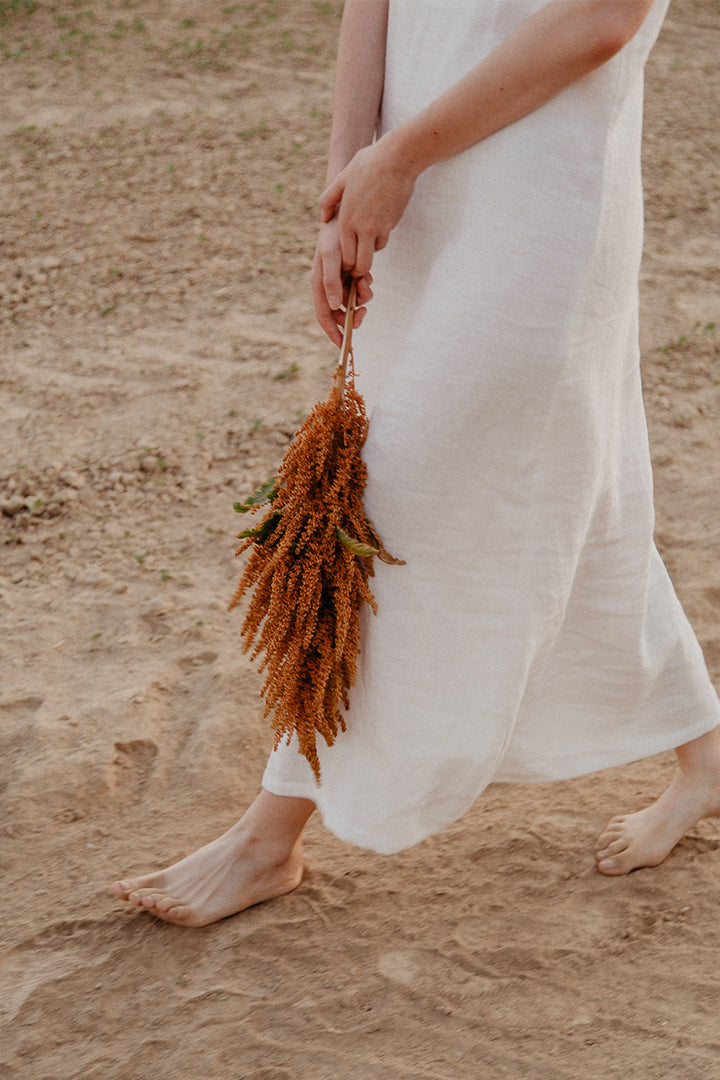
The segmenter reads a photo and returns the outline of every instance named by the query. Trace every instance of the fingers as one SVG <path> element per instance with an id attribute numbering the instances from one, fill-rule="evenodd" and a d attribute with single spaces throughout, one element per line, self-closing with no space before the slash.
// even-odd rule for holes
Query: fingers
<path id="1" fill-rule="evenodd" d="M 353 328 L 355 329 L 359 327 L 364 319 L 367 312 L 365 305 L 373 298 L 373 292 L 371 287 L 372 275 L 368 274 L 362 277 L 356 278 L 357 289 L 355 314 L 353 322 Z"/>
<path id="2" fill-rule="evenodd" d="M 321 196 L 320 200 L 321 214 L 321 219 L 323 223 L 329 222 L 335 215 L 342 198 L 342 194 L 344 187 L 344 183 L 339 176 L 327 187 Z"/>
<path id="3" fill-rule="evenodd" d="M 342 334 L 338 323 L 341 314 L 340 303 L 335 307 L 330 307 L 324 281 L 322 265 L 320 256 L 316 252 L 316 258 L 311 277 L 311 284 L 316 317 L 321 327 L 333 343 L 339 347 L 342 343 Z"/>
<path id="4" fill-rule="evenodd" d="M 311 284 L 316 317 L 321 327 L 333 343 L 340 348 L 342 342 L 342 334 L 340 328 L 344 322 L 343 305 L 345 298 L 341 260 L 341 254 L 332 225 L 322 231 L 315 254 L 311 276 Z"/>
<path id="5" fill-rule="evenodd" d="M 336 216 L 340 248 L 342 255 L 342 268 L 345 273 L 361 278 L 370 272 L 376 245 L 376 233 L 368 228 L 358 228 L 357 224 L 345 210 L 341 203 Z"/>
<path id="6" fill-rule="evenodd" d="M 372 275 L 369 273 L 357 278 L 357 306 L 359 308 L 368 303 L 373 297 L 373 292 L 371 287 L 372 283 Z"/>
<path id="7" fill-rule="evenodd" d="M 369 273 L 376 248 L 376 236 L 369 231 L 359 232 L 355 225 L 343 211 L 342 204 L 335 204 L 330 217 L 325 216 L 325 207 L 321 201 L 323 212 L 323 223 L 328 224 L 335 221 L 337 225 L 337 239 L 341 256 L 341 267 L 345 275 L 352 273 L 355 277 L 359 278 Z"/>
<path id="8" fill-rule="evenodd" d="M 339 232 L 339 237 L 342 260 L 342 269 L 345 274 L 356 273 L 358 243 L 357 238 L 354 232 L 345 228 L 340 225 Z"/>
<path id="9" fill-rule="evenodd" d="M 341 307 L 343 299 L 343 260 L 341 252 L 336 245 L 327 245 L 321 242 L 318 246 L 317 253 L 319 264 L 319 276 L 327 305 L 332 310 L 337 310 Z"/>
<path id="10" fill-rule="evenodd" d="M 341 327 L 344 323 L 344 307 L 347 303 L 349 289 L 347 283 L 348 272 L 352 272 L 357 281 L 356 313 L 353 322 L 354 329 L 360 326 L 366 313 L 365 306 L 372 297 L 372 275 L 368 272 L 359 274 L 354 262 L 356 258 L 351 249 L 348 256 L 341 246 L 340 225 L 336 217 L 322 227 L 316 250 L 311 273 L 311 284 L 316 317 L 321 327 L 333 343 L 339 347 L 342 343 Z M 363 258 L 369 259 L 366 253 Z"/>
<path id="11" fill-rule="evenodd" d="M 357 238 L 355 252 L 355 257 L 352 269 L 354 276 L 361 278 L 368 274 L 370 271 L 375 250 L 375 237 L 370 237 L 365 235 Z"/>
<path id="12" fill-rule="evenodd" d="M 362 323 L 367 313 L 367 308 L 356 308 L 353 321 L 353 329 L 357 329 Z"/>
<path id="13" fill-rule="evenodd" d="M 314 271 L 311 276 L 311 281 L 316 317 L 320 325 L 329 338 L 336 346 L 341 347 L 342 343 L 342 329 L 345 319 L 345 308 L 349 291 L 347 287 L 343 290 L 342 303 L 337 309 L 330 308 L 325 291 L 321 273 Z M 362 323 L 367 312 L 365 305 L 372 299 L 371 275 L 358 279 L 357 290 L 356 307 L 353 322 L 353 328 L 357 329 Z"/>

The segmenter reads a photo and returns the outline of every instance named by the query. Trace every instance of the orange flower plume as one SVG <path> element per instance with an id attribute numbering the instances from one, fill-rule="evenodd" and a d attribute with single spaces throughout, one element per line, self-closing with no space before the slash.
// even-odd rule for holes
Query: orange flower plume
<path id="1" fill-rule="evenodd" d="M 356 387 L 350 337 L 356 288 L 353 282 L 348 303 L 341 359 L 327 401 L 318 403 L 295 435 L 275 477 L 244 503 L 234 504 L 239 513 L 270 506 L 260 524 L 239 534 L 242 543 L 235 554 L 251 549 L 249 558 L 230 605 L 231 610 L 249 590 L 252 594 L 241 632 L 245 652 L 253 646 L 252 658 L 262 657 L 259 670 L 264 671 L 265 716 L 271 715 L 275 747 L 296 733 L 300 752 L 307 758 L 319 783 L 321 774 L 315 737 L 320 734 L 329 746 L 346 726 L 340 707 L 349 708 L 349 692 L 356 679 L 360 639 L 359 615 L 363 602 L 378 610 L 367 579 L 373 574 L 372 559 L 375 555 L 387 562 L 400 563 L 385 551 L 363 509 L 362 499 L 368 472 L 360 454 L 369 428 L 364 402 Z"/>

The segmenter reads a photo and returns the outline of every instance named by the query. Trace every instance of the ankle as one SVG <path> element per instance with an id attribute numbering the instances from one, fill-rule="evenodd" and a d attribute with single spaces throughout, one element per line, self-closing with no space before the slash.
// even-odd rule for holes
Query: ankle
<path id="1" fill-rule="evenodd" d="M 230 831 L 240 845 L 246 857 L 255 858 L 265 864 L 280 865 L 292 858 L 297 860 L 302 850 L 300 842 L 305 825 L 315 808 L 314 802 L 301 798 L 276 796 L 262 788 L 238 823 Z"/>
<path id="2" fill-rule="evenodd" d="M 678 811 L 686 813 L 692 811 L 695 820 L 710 816 L 714 816 L 720 813 L 720 767 L 716 770 L 696 763 L 678 762 L 678 768 L 675 779 L 665 793 L 669 798 L 667 804 L 670 808 L 674 805 Z"/>
<path id="3" fill-rule="evenodd" d="M 285 835 L 278 831 L 260 828 L 257 824 L 241 820 L 233 827 L 234 839 L 239 853 L 242 857 L 264 865 L 280 866 L 288 861 L 293 855 L 302 851 L 301 835 Z"/>
<path id="4" fill-rule="evenodd" d="M 707 757 L 702 759 L 695 755 L 682 756 L 678 753 L 678 771 L 686 784 L 710 792 L 720 793 L 720 756 Z"/>
<path id="5" fill-rule="evenodd" d="M 720 787 L 720 729 L 716 728 L 705 735 L 697 739 L 676 748 L 676 755 L 679 768 L 682 775 L 692 782 L 706 784 L 710 786 Z"/>

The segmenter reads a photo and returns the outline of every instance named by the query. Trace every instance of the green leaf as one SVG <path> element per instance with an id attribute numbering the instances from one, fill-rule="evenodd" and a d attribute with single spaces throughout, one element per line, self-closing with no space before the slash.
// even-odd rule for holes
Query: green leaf
<path id="1" fill-rule="evenodd" d="M 243 502 L 236 502 L 232 505 L 236 513 L 245 513 L 256 507 L 272 501 L 278 494 L 277 482 L 278 478 L 274 476 L 268 480 L 252 495 Z"/>
<path id="2" fill-rule="evenodd" d="M 380 561 L 390 565 L 406 565 L 405 560 L 397 558 L 390 554 L 385 548 L 378 536 L 371 521 L 366 516 L 365 523 L 372 540 L 378 549 L 378 557 Z"/>
<path id="3" fill-rule="evenodd" d="M 251 539 L 258 543 L 263 543 L 270 536 L 277 526 L 283 515 L 283 511 L 277 511 L 272 514 L 261 522 L 254 528 L 243 531 L 237 535 L 236 539 Z"/>
<path id="4" fill-rule="evenodd" d="M 344 547 L 353 554 L 364 557 L 371 557 L 379 554 L 379 549 L 370 546 L 352 538 L 337 525 L 335 527 L 338 538 Z"/>

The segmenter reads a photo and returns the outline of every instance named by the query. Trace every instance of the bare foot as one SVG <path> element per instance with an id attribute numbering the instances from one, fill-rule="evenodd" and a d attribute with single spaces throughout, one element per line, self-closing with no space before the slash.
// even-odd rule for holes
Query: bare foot
<path id="1" fill-rule="evenodd" d="M 653 867 L 663 862 L 686 832 L 701 818 L 720 813 L 720 770 L 714 776 L 709 772 L 702 776 L 690 773 L 680 768 L 667 789 L 654 804 L 636 813 L 614 817 L 597 840 L 594 851 L 598 869 L 602 873 L 609 876 L 623 875 L 639 867 Z"/>
<path id="2" fill-rule="evenodd" d="M 115 882 L 111 888 L 112 894 L 137 906 L 168 922 L 187 927 L 200 927 L 234 914 L 250 906 L 291 891 L 300 883 L 303 870 L 302 843 L 299 837 L 287 855 L 287 846 L 280 846 L 248 829 L 241 821 L 220 837 L 168 868 L 139 878 Z"/>

